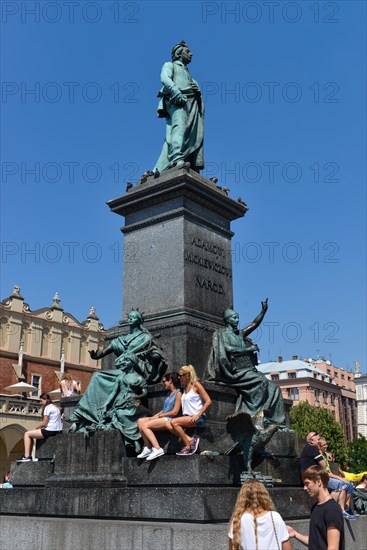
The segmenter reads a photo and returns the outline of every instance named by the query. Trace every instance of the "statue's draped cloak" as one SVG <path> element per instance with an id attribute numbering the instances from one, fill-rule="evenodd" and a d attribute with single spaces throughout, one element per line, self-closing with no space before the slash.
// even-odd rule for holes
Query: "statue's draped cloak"
<path id="1" fill-rule="evenodd" d="M 160 381 L 167 368 L 166 364 L 161 351 L 154 342 L 151 333 L 141 325 L 140 330 L 131 334 L 121 335 L 113 339 L 110 343 L 114 353 L 117 357 L 114 363 L 115 367 L 119 368 L 124 358 L 125 354 L 133 353 L 138 359 L 138 372 L 146 379 L 148 384 L 156 383 Z"/>
<path id="2" fill-rule="evenodd" d="M 215 332 L 213 336 L 212 354 L 208 366 L 208 380 L 236 389 L 238 396 L 235 413 L 244 412 L 252 416 L 264 410 L 264 415 L 268 422 L 284 425 L 285 420 L 284 405 L 280 388 L 270 381 L 256 368 L 257 362 L 256 352 L 258 348 L 249 339 L 245 339 L 241 331 L 233 331 L 230 326 Z"/>
<path id="3" fill-rule="evenodd" d="M 114 428 L 120 430 L 124 444 L 133 444 L 138 451 L 140 446 L 134 443 L 141 437 L 137 426 L 139 415 L 135 401 L 136 396 L 147 392 L 147 384 L 144 378 L 136 372 L 125 372 L 119 368 L 115 370 L 107 370 L 94 373 L 86 392 L 82 397 L 77 407 L 69 419 L 77 424 L 76 432 L 85 432 L 100 429 L 109 429 Z M 115 396 L 113 400 L 108 407 L 105 406 L 111 395 Z M 108 419 L 103 415 L 107 408 Z"/>
<path id="4" fill-rule="evenodd" d="M 203 142 L 204 138 L 204 109 L 202 96 L 192 91 L 192 84 L 198 85 L 196 81 L 192 78 L 187 68 L 180 60 L 164 63 L 161 73 L 161 79 L 163 86 L 159 93 L 158 116 L 166 118 L 166 135 L 161 154 L 154 169 L 158 169 L 162 173 L 171 163 L 181 161 L 190 162 L 192 168 L 198 170 L 204 168 Z M 183 106 L 174 105 L 174 98 L 180 93 L 187 97 L 187 103 Z"/>
<path id="5" fill-rule="evenodd" d="M 115 337 L 109 345 L 117 357 L 114 363 L 115 369 L 95 372 L 84 394 L 70 417 L 70 421 L 76 423 L 75 432 L 84 432 L 93 430 L 114 428 L 119 429 L 122 434 L 125 444 L 133 442 L 137 451 L 140 446 L 136 443 L 140 436 L 137 426 L 137 420 L 141 414 L 134 400 L 134 396 L 147 393 L 147 384 L 159 382 L 167 367 L 160 349 L 156 347 L 149 332 L 143 326 L 138 329 L 132 333 Z M 131 354 L 135 356 L 135 370 L 128 368 L 124 365 L 124 358 Z M 104 415 L 107 403 L 112 394 L 116 396 L 107 408 L 108 418 L 106 419 Z"/>

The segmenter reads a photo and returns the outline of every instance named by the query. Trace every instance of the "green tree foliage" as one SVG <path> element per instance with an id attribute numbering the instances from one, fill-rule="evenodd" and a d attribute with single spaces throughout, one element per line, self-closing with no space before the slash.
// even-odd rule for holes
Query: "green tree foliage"
<path id="1" fill-rule="evenodd" d="M 367 471 L 367 439 L 361 434 L 359 434 L 357 439 L 351 441 L 348 445 L 348 458 L 347 462 L 349 471 L 354 473 L 358 473 L 362 472 Z"/>
<path id="2" fill-rule="evenodd" d="M 309 432 L 313 431 L 317 432 L 326 439 L 328 446 L 328 451 L 334 454 L 335 461 L 342 465 L 346 464 L 347 458 L 347 452 L 342 425 L 336 421 L 331 411 L 323 408 L 310 405 L 308 402 L 302 402 L 291 408 L 290 413 L 291 428 L 296 432 L 299 437 L 305 438 Z"/>

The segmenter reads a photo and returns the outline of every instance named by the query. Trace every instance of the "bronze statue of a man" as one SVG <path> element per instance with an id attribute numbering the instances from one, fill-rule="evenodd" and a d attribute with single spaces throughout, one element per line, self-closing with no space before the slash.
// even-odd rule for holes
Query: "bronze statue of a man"
<path id="1" fill-rule="evenodd" d="M 198 171 L 204 168 L 203 143 L 204 131 L 204 107 L 201 92 L 197 82 L 191 76 L 187 66 L 191 62 L 192 54 L 187 44 L 183 40 L 172 48 L 172 62 L 164 63 L 161 73 L 161 81 L 163 86 L 158 94 L 160 99 L 157 112 L 158 117 L 166 118 L 166 135 L 161 154 L 154 169 L 160 172 L 174 166 L 181 166 L 188 161 L 192 169 Z"/>

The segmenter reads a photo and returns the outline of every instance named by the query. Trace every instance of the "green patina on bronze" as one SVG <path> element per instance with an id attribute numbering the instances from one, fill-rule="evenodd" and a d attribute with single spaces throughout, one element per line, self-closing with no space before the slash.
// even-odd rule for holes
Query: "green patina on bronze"
<path id="1" fill-rule="evenodd" d="M 188 161 L 193 169 L 197 171 L 204 168 L 203 144 L 204 134 L 204 105 L 199 85 L 191 76 L 187 66 L 191 62 L 192 54 L 186 43 L 183 41 L 172 48 L 172 62 L 165 62 L 161 71 L 161 81 L 163 86 L 158 94 L 159 100 L 157 113 L 158 117 L 166 118 L 166 135 L 161 154 L 154 169 L 160 172 L 174 166 L 181 166 Z"/>
<path id="2" fill-rule="evenodd" d="M 228 386 L 236 389 L 238 393 L 238 399 L 236 405 L 236 413 L 244 412 L 253 417 L 264 411 L 264 425 L 273 424 L 284 425 L 285 417 L 283 399 L 279 387 L 270 381 L 256 368 L 258 364 L 257 357 L 258 347 L 247 336 L 253 332 L 261 323 L 268 308 L 267 300 L 262 303 L 262 310 L 254 320 L 242 330 L 238 330 L 239 314 L 230 309 L 226 309 L 224 313 L 225 328 L 214 332 L 212 354 L 208 368 L 209 380 L 219 384 Z"/>
<path id="3" fill-rule="evenodd" d="M 137 452 L 140 446 L 138 442 L 140 435 L 137 426 L 137 419 L 145 414 L 140 405 L 139 399 L 147 394 L 147 384 L 159 382 L 167 368 L 164 358 L 160 349 L 156 346 L 150 333 L 143 325 L 143 318 L 139 311 L 133 309 L 128 316 L 129 332 L 114 339 L 110 343 L 102 352 L 90 351 L 91 357 L 97 360 L 113 352 L 117 357 L 114 363 L 115 369 L 96 372 L 93 376 L 84 395 L 70 417 L 70 421 L 75 423 L 72 432 L 87 432 L 99 429 L 119 429 L 123 437 L 124 444 L 132 444 Z"/>
<path id="4" fill-rule="evenodd" d="M 254 320 L 242 330 L 238 330 L 239 315 L 233 309 L 225 309 L 224 314 L 225 328 L 214 332 L 212 353 L 208 366 L 208 380 L 237 390 L 238 396 L 234 415 L 227 418 L 227 430 L 235 443 L 231 448 L 226 451 L 228 455 L 242 450 L 245 469 L 252 471 L 251 464 L 254 450 L 261 450 L 278 429 L 286 429 L 283 398 L 279 387 L 270 381 L 256 368 L 258 364 L 257 357 L 258 347 L 248 337 L 261 323 L 268 308 L 268 303 L 266 299 L 262 304 L 261 312 Z"/>

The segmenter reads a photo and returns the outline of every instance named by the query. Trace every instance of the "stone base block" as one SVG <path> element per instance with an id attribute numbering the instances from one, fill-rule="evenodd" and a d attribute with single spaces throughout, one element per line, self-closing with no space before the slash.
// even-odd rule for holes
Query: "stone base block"
<path id="1" fill-rule="evenodd" d="M 228 549 L 227 523 L 207 524 L 202 524 L 166 522 L 138 522 L 119 520 L 76 518 L 68 519 L 68 529 L 65 529 L 65 522 L 64 518 L 36 517 L 25 517 L 5 515 L 0 517 L 1 545 L 8 550 L 18 550 L 23 547 L 29 550 L 97 550 L 181 550 L 224 550 Z M 351 550 L 361 550 L 366 548 L 367 516 L 362 516 L 358 520 L 347 525 L 345 531 L 345 546 Z M 309 520 L 292 520 L 288 523 L 301 533 L 307 534 L 309 529 Z M 305 550 L 304 546 L 299 542 L 292 539 L 292 550 Z"/>
<path id="2" fill-rule="evenodd" d="M 66 487 L 119 487 L 123 485 L 134 486 L 173 486 L 178 487 L 182 485 L 193 486 L 240 486 L 240 474 L 244 469 L 242 454 L 228 457 L 223 455 L 215 456 L 196 455 L 189 457 L 163 456 L 156 460 L 150 461 L 134 458 L 123 458 L 118 471 L 89 474 L 88 472 L 73 473 L 73 468 L 67 473 L 67 467 L 55 469 L 55 465 L 47 462 L 13 463 L 11 473 L 14 486 L 46 486 L 50 487 L 56 485 Z M 255 464 L 255 471 L 267 476 L 271 476 L 284 486 L 300 486 L 298 459 L 285 458 L 280 459 L 265 458 L 259 464 Z"/>
<path id="3" fill-rule="evenodd" d="M 238 486 L 240 483 L 240 475 L 243 469 L 243 461 L 240 455 L 231 457 L 221 456 L 204 456 L 196 455 L 191 457 L 165 456 L 152 461 L 148 461 L 144 459 L 130 458 L 123 460 L 123 472 L 128 482 L 128 487 L 145 485 L 164 486 L 177 486 L 181 491 L 181 485 L 192 486 Z"/>
<path id="4" fill-rule="evenodd" d="M 147 461 L 143 459 L 131 458 L 123 459 L 122 467 L 128 486 L 152 485 L 161 486 L 179 486 L 183 485 L 192 486 L 240 486 L 240 474 L 244 469 L 242 455 L 228 456 L 215 456 L 196 455 L 189 457 L 164 456 L 152 461 Z M 267 476 L 271 476 L 284 486 L 300 487 L 299 470 L 299 463 L 298 459 L 285 458 L 281 460 L 266 458 L 259 464 L 255 465 L 255 471 Z"/>
<path id="5" fill-rule="evenodd" d="M 179 487 L 148 486 L 117 488 L 102 487 L 86 488 L 71 488 L 58 486 L 45 488 L 35 487 L 24 487 L 0 492 L 0 509 L 2 514 L 45 516 L 79 517 L 141 520 L 168 521 L 184 521 L 198 523 L 228 522 L 238 494 L 238 487 L 195 487 L 183 486 Z M 278 511 L 286 519 L 309 517 L 311 500 L 301 488 L 281 488 L 269 489 Z"/>
<path id="6" fill-rule="evenodd" d="M 21 486 L 45 486 L 45 480 L 51 476 L 54 470 L 54 462 L 38 461 L 40 462 L 26 462 L 22 463 L 14 462 L 11 466 L 11 479 L 14 487 Z"/>

